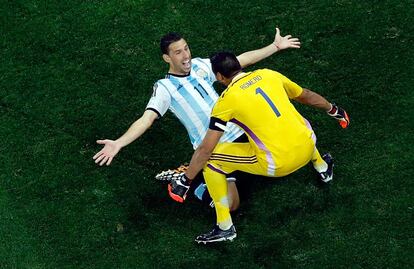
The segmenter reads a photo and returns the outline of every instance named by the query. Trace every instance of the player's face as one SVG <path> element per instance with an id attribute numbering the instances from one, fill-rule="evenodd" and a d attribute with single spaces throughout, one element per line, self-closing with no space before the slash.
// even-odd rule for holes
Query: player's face
<path id="1" fill-rule="evenodd" d="M 169 49 L 168 55 L 163 54 L 164 59 L 170 66 L 169 72 L 174 74 L 181 75 L 187 75 L 191 70 L 191 53 L 188 45 L 184 39 L 180 40 L 170 44 Z"/>

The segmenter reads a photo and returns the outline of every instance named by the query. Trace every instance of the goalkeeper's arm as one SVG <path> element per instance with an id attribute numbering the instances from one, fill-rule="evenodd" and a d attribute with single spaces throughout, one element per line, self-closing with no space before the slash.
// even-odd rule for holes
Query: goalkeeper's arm
<path id="1" fill-rule="evenodd" d="M 349 124 L 350 120 L 345 110 L 339 107 L 335 104 L 332 104 L 329 102 L 322 96 L 308 89 L 303 88 L 302 93 L 297 97 L 293 99 L 298 102 L 321 109 L 325 110 L 328 114 L 338 120 L 342 128 L 346 128 Z"/>

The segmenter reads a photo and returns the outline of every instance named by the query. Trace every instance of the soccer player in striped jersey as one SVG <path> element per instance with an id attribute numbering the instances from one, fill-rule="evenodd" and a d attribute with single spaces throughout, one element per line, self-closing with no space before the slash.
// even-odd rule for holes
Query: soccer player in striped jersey
<path id="1" fill-rule="evenodd" d="M 216 80 L 215 76 L 212 71 L 210 59 L 192 58 L 191 52 L 186 40 L 176 33 L 169 33 L 161 38 L 160 46 L 163 60 L 170 66 L 166 78 L 158 80 L 154 85 L 153 93 L 142 116 L 132 124 L 122 136 L 115 140 L 97 140 L 97 143 L 104 146 L 93 158 L 98 165 L 110 165 L 113 159 L 121 149 L 137 139 L 152 125 L 155 120 L 163 116 L 168 109 L 179 119 L 186 129 L 194 149 L 199 146 L 208 129 L 209 119 L 212 108 L 219 97 L 214 89 L 213 84 Z M 300 48 L 300 40 L 289 35 L 282 37 L 277 27 L 274 41 L 269 45 L 260 49 L 246 52 L 237 57 L 243 68 L 253 64 L 281 50 L 289 48 Z M 223 142 L 229 142 L 238 141 L 244 132 L 236 126 L 229 124 L 229 130 L 225 132 L 221 140 Z M 230 186 L 231 189 L 237 191 L 234 186 Z"/>
<path id="2" fill-rule="evenodd" d="M 316 137 L 308 121 L 302 117 L 292 104 L 290 99 L 324 110 L 339 121 L 342 127 L 349 125 L 349 118 L 344 110 L 332 104 L 319 94 L 303 88 L 279 73 L 268 69 L 257 70 L 252 72 L 244 73 L 235 55 L 227 52 L 221 52 L 211 58 L 212 68 L 218 80 L 227 87 L 216 103 L 212 111 L 209 129 L 201 145 L 197 148 L 185 173 L 170 183 L 170 196 L 174 199 L 181 199 L 187 191 L 189 183 L 204 167 L 204 175 L 210 194 L 214 201 L 217 218 L 216 225 L 213 230 L 196 238 L 199 243 L 208 243 L 228 240 L 232 240 L 236 237 L 236 233 L 229 210 L 229 204 L 227 192 L 226 175 L 237 170 L 252 174 L 273 177 L 282 177 L 292 173 L 310 162 L 325 183 L 333 179 L 333 160 L 330 154 L 320 155 L 316 146 Z M 249 143 L 227 143 L 220 140 L 229 122 L 239 125 L 244 130 L 248 137 Z"/>

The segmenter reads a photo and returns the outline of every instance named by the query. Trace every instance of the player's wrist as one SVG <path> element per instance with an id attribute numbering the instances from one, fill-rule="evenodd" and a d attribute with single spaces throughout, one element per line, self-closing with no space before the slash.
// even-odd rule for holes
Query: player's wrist
<path id="1" fill-rule="evenodd" d="M 271 44 L 276 48 L 276 52 L 281 50 L 279 44 L 275 41 Z"/>
<path id="2" fill-rule="evenodd" d="M 116 146 L 120 149 L 121 149 L 127 145 L 128 145 L 127 143 L 119 139 L 118 139 L 114 141 L 115 146 Z"/>
<path id="3" fill-rule="evenodd" d="M 191 179 L 185 174 L 183 174 L 183 178 L 185 182 L 189 183 L 193 180 Z"/>
<path id="4" fill-rule="evenodd" d="M 329 109 L 328 109 L 325 111 L 329 114 L 334 114 L 336 112 L 335 105 L 331 103 L 329 103 Z"/>

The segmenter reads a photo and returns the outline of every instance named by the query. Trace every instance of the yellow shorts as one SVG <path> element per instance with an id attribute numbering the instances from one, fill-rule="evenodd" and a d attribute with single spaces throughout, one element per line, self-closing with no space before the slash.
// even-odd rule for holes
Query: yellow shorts
<path id="1" fill-rule="evenodd" d="M 241 171 L 252 174 L 273 177 L 280 177 L 285 176 L 297 170 L 307 164 L 311 160 L 313 152 L 315 148 L 315 144 L 312 141 L 300 155 L 300 158 L 293 158 L 283 165 L 278 167 L 277 163 L 282 163 L 273 156 L 269 156 L 264 153 L 262 154 L 257 154 L 253 147 L 248 143 L 219 143 L 216 147 L 209 160 L 206 166 L 215 171 L 222 174 L 228 174 L 234 171 Z M 269 157 L 275 160 L 276 165 L 273 169 L 269 168 L 270 165 L 268 161 Z"/>

